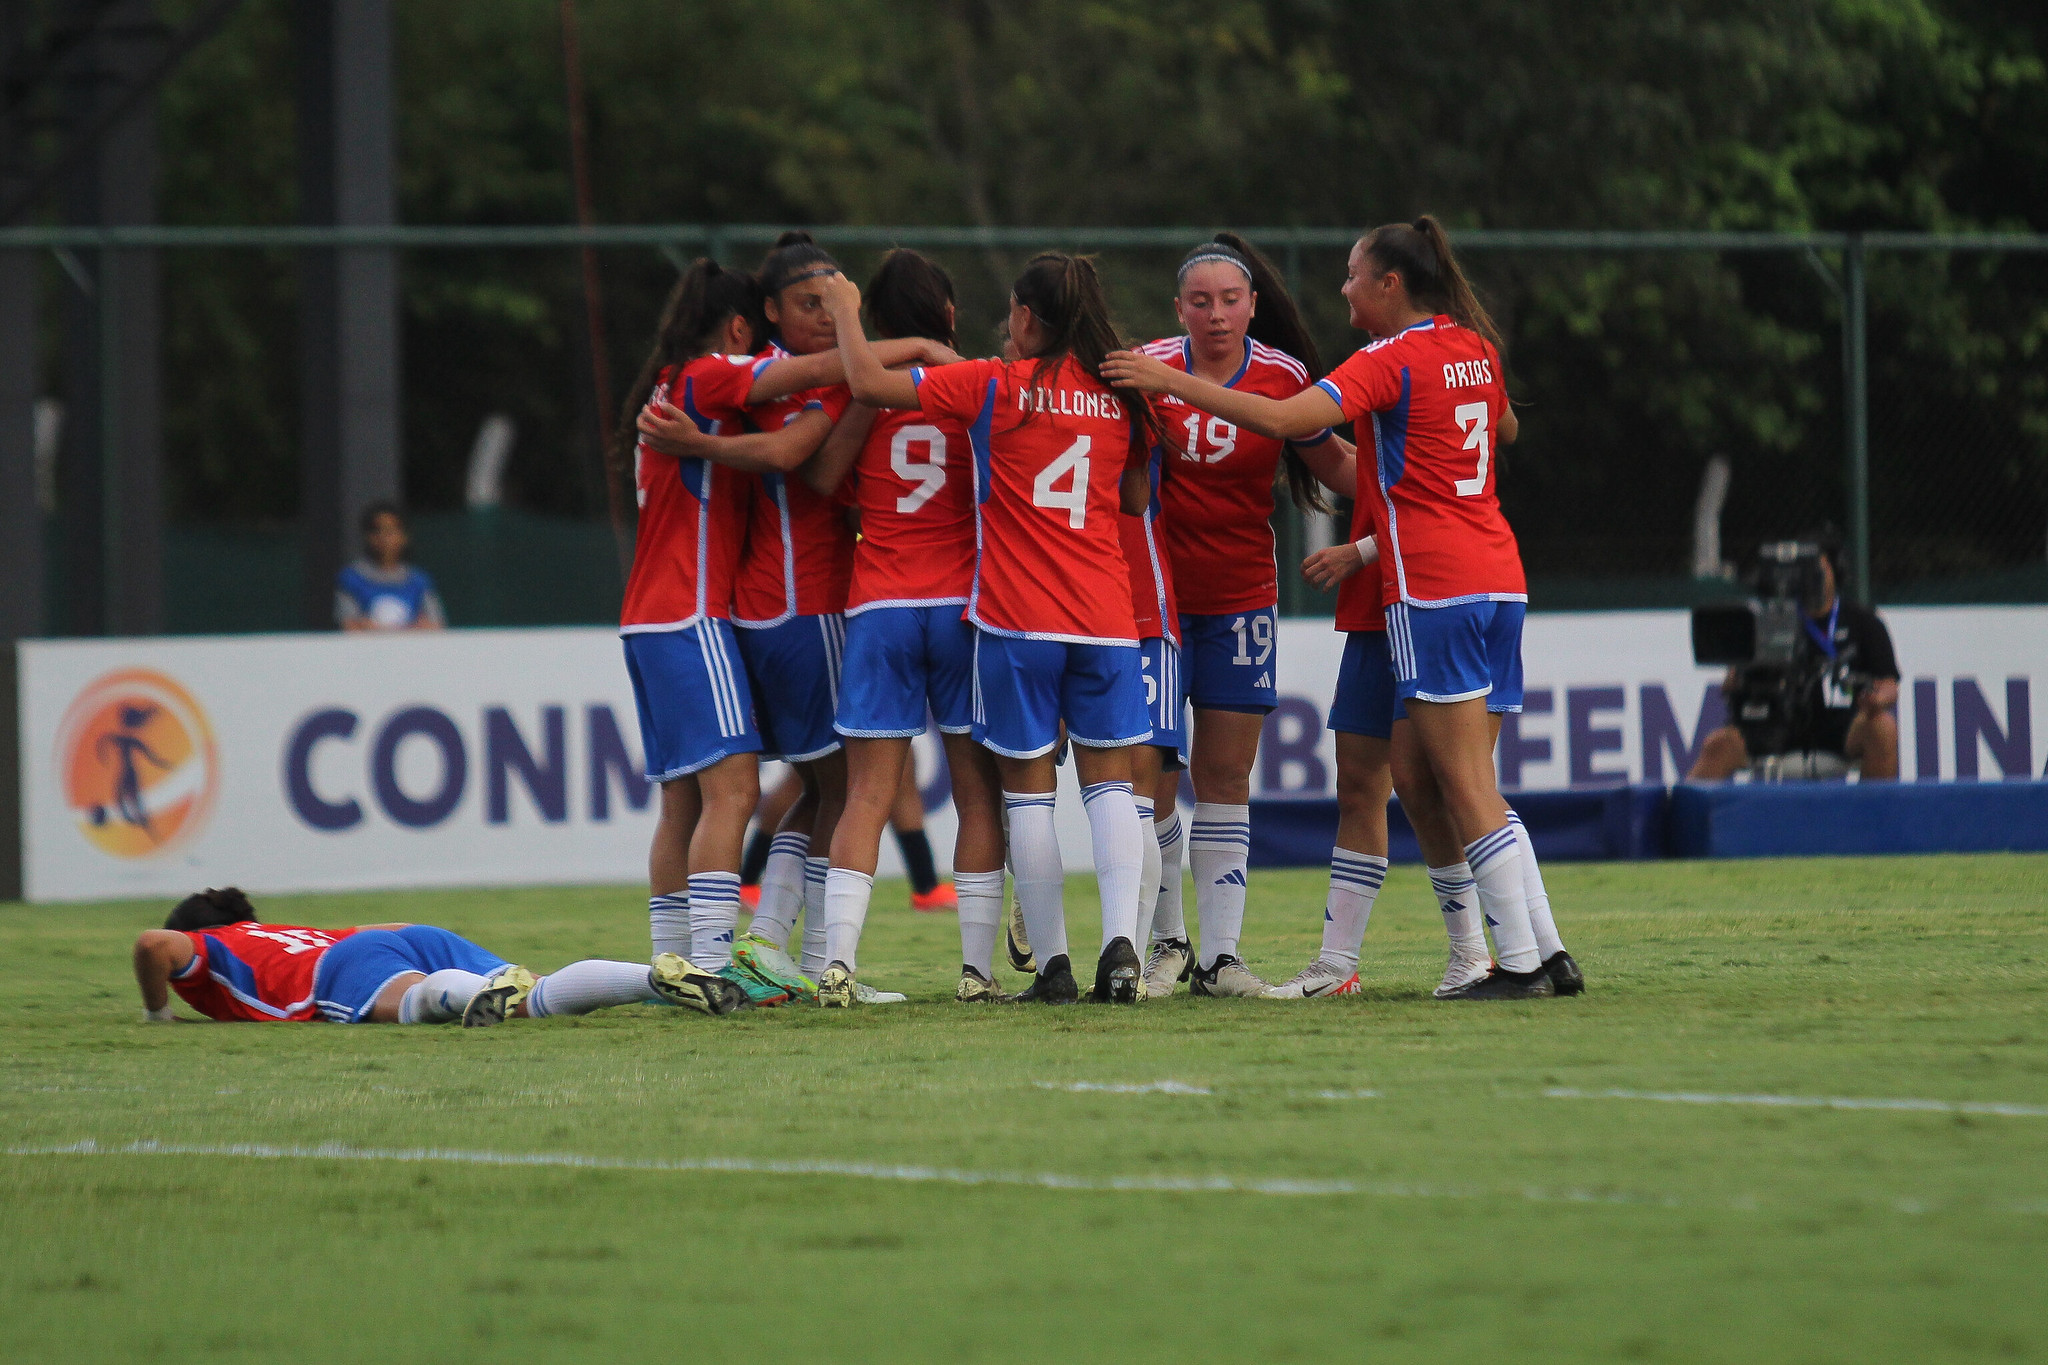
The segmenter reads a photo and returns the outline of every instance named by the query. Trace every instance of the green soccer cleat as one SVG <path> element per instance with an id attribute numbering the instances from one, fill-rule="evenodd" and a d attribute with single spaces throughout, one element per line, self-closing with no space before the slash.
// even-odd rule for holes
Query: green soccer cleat
<path id="1" fill-rule="evenodd" d="M 714 1015 L 723 1015 L 749 1006 L 750 1002 L 745 991 L 726 977 L 702 971 L 677 954 L 664 953 L 655 957 L 650 974 L 650 984 L 656 995 L 668 1003 Z"/>
<path id="2" fill-rule="evenodd" d="M 792 998 L 791 993 L 782 987 L 765 983 L 745 971 L 735 962 L 730 962 L 715 974 L 738 988 L 745 996 L 750 1006 L 761 1008 L 770 1008 L 788 1003 Z"/>
<path id="3" fill-rule="evenodd" d="M 798 965 L 785 950 L 768 939 L 750 932 L 735 942 L 730 965 L 760 984 L 781 990 L 791 999 L 809 1002 L 816 999 L 817 985 L 800 971 Z"/>
<path id="4" fill-rule="evenodd" d="M 536 984 L 536 976 L 526 969 L 515 965 L 507 965 L 494 974 L 469 1002 L 462 1015 L 461 1023 L 464 1028 L 489 1027 L 501 1022 L 530 995 Z"/>

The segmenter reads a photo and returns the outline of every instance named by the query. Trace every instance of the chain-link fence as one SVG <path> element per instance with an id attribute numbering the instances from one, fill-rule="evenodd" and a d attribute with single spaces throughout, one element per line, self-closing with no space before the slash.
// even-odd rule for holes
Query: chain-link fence
<path id="1" fill-rule="evenodd" d="M 1724 574 L 1757 544 L 1832 523 L 1877 601 L 2048 601 L 2048 237 L 1467 232 L 1453 236 L 1509 340 L 1510 391 L 1522 406 L 1523 438 L 1501 461 L 1501 495 L 1521 541 L 1537 610 L 1680 604 L 1726 590 Z M 43 229 L 0 232 L 0 245 L 45 252 L 45 317 L 59 318 L 76 278 L 67 254 L 105 245 L 159 248 L 165 284 L 166 616 L 172 630 L 288 628 L 301 622 L 294 590 L 299 403 L 332 399 L 296 392 L 294 251 L 327 245 L 393 246 L 403 260 L 405 493 L 418 522 L 418 558 L 440 577 L 457 624 L 608 620 L 618 599 L 576 245 L 596 245 L 614 406 L 638 367 L 679 264 L 707 251 L 730 264 L 753 265 L 776 228 L 681 226 L 625 229 Z M 1174 334 L 1174 269 L 1201 229 L 941 229 L 904 227 L 813 229 L 860 280 L 892 244 L 922 248 L 947 268 L 957 284 L 963 350 L 991 353 L 1011 278 L 1037 248 L 1093 251 L 1124 329 L 1136 339 Z M 1342 230 L 1249 230 L 1290 279 L 1330 368 L 1358 343 L 1337 293 L 1352 237 Z M 480 426 L 495 413 L 515 432 L 497 506 L 472 510 Z M 1329 601 L 1295 583 L 1286 563 L 1332 528 L 1282 509 L 1283 607 L 1301 615 L 1328 611 Z M 66 570 L 51 535 L 50 622 L 61 632 Z"/>

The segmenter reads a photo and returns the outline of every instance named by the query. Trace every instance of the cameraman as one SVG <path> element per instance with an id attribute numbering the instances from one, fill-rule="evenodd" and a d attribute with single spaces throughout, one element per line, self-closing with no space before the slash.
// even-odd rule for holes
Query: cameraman
<path id="1" fill-rule="evenodd" d="M 1778 777 L 1813 779 L 1836 777 L 1855 766 L 1864 781 L 1897 779 L 1899 771 L 1899 737 L 1895 714 L 1899 674 L 1889 632 L 1874 611 L 1839 598 L 1839 543 L 1831 533 L 1802 537 L 1819 544 L 1823 584 L 1818 607 L 1809 606 L 1804 624 L 1808 641 L 1828 660 L 1828 667 L 1810 684 L 1805 723 L 1793 734 Z M 1709 733 L 1688 779 L 1692 781 L 1724 781 L 1754 762 L 1741 731 L 1731 722 Z M 1733 706 L 1741 669 L 1730 669 L 1722 690 Z"/>

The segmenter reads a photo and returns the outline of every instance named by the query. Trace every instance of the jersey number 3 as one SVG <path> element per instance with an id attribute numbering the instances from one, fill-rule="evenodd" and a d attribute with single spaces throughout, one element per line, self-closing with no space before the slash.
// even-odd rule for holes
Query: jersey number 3
<path id="1" fill-rule="evenodd" d="M 1033 482 L 1033 502 L 1037 506 L 1068 511 L 1070 528 L 1080 529 L 1084 526 L 1090 471 L 1088 455 L 1093 440 L 1089 435 L 1081 435 L 1060 455 L 1040 471 Z M 1054 485 L 1071 474 L 1070 487 L 1063 491 Z"/>
<path id="2" fill-rule="evenodd" d="M 919 485 L 896 499 L 896 512 L 909 515 L 925 504 L 943 488 L 946 477 L 946 440 L 943 431 L 927 424 L 902 427 L 894 434 L 891 444 L 891 468 L 902 479 Z M 922 442 L 927 448 L 927 460 L 922 463 L 911 458 L 911 446 Z"/>
<path id="3" fill-rule="evenodd" d="M 1454 481 L 1454 491 L 1458 497 L 1468 497 L 1481 495 L 1486 487 L 1490 450 L 1490 436 L 1487 425 L 1489 408 L 1485 402 L 1462 404 L 1454 409 L 1454 418 L 1461 431 L 1465 432 L 1464 450 L 1478 450 L 1475 477 Z"/>

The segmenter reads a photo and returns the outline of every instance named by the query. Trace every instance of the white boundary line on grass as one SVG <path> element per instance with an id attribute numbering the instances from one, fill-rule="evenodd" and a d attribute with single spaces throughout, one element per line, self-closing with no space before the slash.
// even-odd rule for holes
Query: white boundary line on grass
<path id="1" fill-rule="evenodd" d="M 1033 1083 L 1037 1088 L 1072 1093 L 1149 1094 L 1161 1094 L 1181 1096 L 1208 1096 L 1214 1094 L 1210 1088 L 1169 1079 L 1147 1083 L 1106 1083 L 1081 1081 L 1068 1083 L 1040 1080 Z"/>
<path id="2" fill-rule="evenodd" d="M 8 1147 L 9 1156 L 192 1156 L 261 1159 L 463 1164 L 491 1167 L 557 1168 L 651 1173 L 727 1173 L 829 1177 L 970 1186 L 1017 1186 L 1081 1192 L 1233 1193 L 1272 1196 L 1366 1196 L 1390 1198 L 1481 1200 L 1516 1196 L 1530 1202 L 1682 1207 L 1686 1202 L 1674 1197 L 1611 1191 L 1525 1187 L 1504 1191 L 1476 1187 L 1337 1180 L 1264 1179 L 1152 1176 L 1089 1177 L 1050 1173 L 983 1171 L 921 1166 L 813 1161 L 769 1161 L 740 1158 L 668 1159 L 617 1158 L 565 1153 L 513 1153 L 441 1148 L 377 1149 L 330 1142 L 308 1147 L 259 1144 L 181 1144 L 146 1140 L 106 1146 L 88 1138 L 74 1144 Z M 1758 1207 L 1752 1196 L 1713 1203 L 1745 1212 Z"/>
<path id="3" fill-rule="evenodd" d="M 1960 1102 L 1915 1098 L 1868 1098 L 1644 1091 L 1620 1089 L 1590 1090 L 1552 1087 L 1541 1092 L 1548 1099 L 1619 1099 L 1707 1105 L 1740 1105 L 1776 1107 L 1926 1112 L 2048 1118 L 2048 1106 L 1985 1102 Z"/>

